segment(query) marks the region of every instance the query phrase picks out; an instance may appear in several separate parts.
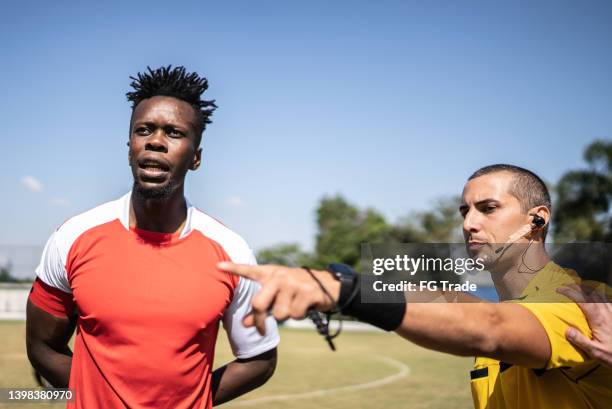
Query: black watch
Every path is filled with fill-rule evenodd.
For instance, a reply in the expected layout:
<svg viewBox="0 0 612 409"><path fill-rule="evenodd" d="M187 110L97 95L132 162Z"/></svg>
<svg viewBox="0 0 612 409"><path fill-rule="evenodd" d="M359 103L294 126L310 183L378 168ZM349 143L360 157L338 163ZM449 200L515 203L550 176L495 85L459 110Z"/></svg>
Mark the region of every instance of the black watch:
<svg viewBox="0 0 612 409"><path fill-rule="evenodd" d="M337 304L341 311L345 307L352 298L355 293L355 289L358 284L358 275L352 268L347 265L339 263L333 263L328 266L327 270L334 276L334 278L340 282L340 292Z"/></svg>

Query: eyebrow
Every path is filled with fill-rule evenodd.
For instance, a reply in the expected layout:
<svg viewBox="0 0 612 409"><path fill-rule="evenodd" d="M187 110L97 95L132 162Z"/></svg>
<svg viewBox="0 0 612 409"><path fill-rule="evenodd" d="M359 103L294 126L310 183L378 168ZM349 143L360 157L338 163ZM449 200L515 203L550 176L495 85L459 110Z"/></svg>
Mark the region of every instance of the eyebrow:
<svg viewBox="0 0 612 409"><path fill-rule="evenodd" d="M487 198L479 201L475 203L475 206L477 206L490 203L493 202L498 204L502 203L499 200L491 198Z"/></svg>
<svg viewBox="0 0 612 409"><path fill-rule="evenodd" d="M486 204L490 203L501 204L499 200L491 198L487 198L474 203L475 207L479 207ZM466 204L461 204L459 207L459 211L461 212L470 207Z"/></svg>
<svg viewBox="0 0 612 409"><path fill-rule="evenodd" d="M133 124L134 126L139 125L145 125L147 126L152 125L156 127L158 126L154 121L146 120L138 120L140 121L135 121ZM179 130L184 130L187 128L186 127L173 123L169 123L163 126L164 127L168 127Z"/></svg>

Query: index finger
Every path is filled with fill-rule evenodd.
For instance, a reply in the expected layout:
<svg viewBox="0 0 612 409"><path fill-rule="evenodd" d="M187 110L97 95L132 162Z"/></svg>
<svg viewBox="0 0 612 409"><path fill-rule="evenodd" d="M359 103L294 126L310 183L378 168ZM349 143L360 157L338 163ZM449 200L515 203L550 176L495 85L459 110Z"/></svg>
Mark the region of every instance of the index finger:
<svg viewBox="0 0 612 409"><path fill-rule="evenodd" d="M260 282L264 279L269 275L270 271L268 266L257 266L242 264L238 264L230 262L221 262L217 264L217 268L221 270L229 272L252 280Z"/></svg>

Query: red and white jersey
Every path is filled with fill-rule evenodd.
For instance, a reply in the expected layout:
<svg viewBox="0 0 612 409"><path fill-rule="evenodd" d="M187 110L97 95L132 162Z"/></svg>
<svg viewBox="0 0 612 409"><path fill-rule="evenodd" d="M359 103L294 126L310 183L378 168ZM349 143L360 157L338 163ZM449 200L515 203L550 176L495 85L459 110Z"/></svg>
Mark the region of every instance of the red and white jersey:
<svg viewBox="0 0 612 409"><path fill-rule="evenodd" d="M129 227L130 192L120 199L104 204L70 219L54 232L46 244L30 296L31 302L48 313L64 318L78 312L77 329L69 386L74 389L76 398L68 408L212 408L211 377L216 337L221 319L228 334L234 355L238 358L249 358L277 347L279 337L275 321L269 317L265 336L260 336L254 328L245 328L241 321L250 310L250 300L259 287L255 282L218 270L216 263L228 260L238 263L256 264L253 253L244 240L219 222L189 204L184 229L178 234L157 233Z"/></svg>

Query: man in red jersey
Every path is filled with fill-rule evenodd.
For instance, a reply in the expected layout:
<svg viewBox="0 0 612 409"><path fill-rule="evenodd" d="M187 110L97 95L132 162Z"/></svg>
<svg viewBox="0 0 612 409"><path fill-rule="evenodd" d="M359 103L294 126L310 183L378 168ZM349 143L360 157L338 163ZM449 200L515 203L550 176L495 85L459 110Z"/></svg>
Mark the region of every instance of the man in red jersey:
<svg viewBox="0 0 612 409"><path fill-rule="evenodd" d="M188 170L196 170L201 164L201 136L216 106L213 101L202 100L201 96L208 86L207 80L180 67L165 67L138 75L132 84L134 91L126 94L133 108L130 124L129 162L134 178L133 190L122 197L69 219L52 234L45 247L27 306L27 352L33 365L54 387L73 387L75 398L67 407L82 408L208 408L239 396L265 383L274 372L279 338L275 320L269 318L265 336L242 325L242 319L249 313L251 297L259 287L255 282L217 270L216 264L221 261L255 264L253 253L242 238L189 203L184 196L184 180ZM235 360L212 372L214 348L221 319L228 334ZM68 318L77 313L77 332L73 353L68 346L72 327Z"/></svg>

